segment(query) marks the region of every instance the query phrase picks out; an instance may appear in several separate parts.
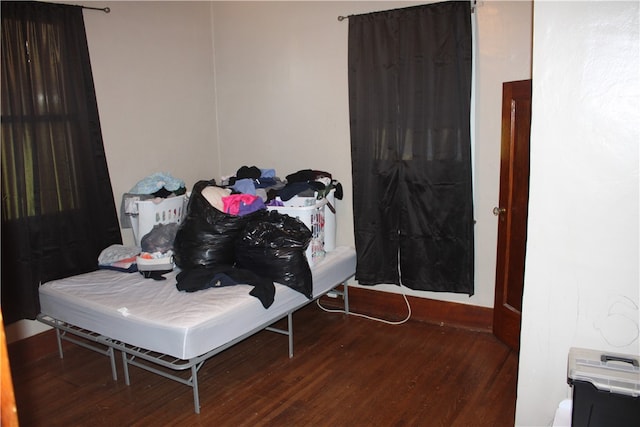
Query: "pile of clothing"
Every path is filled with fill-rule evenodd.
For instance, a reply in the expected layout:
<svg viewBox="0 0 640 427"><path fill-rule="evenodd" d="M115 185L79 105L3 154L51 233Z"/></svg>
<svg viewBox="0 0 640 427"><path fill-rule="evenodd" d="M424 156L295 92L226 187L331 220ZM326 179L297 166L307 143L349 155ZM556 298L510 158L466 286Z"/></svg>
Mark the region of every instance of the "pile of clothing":
<svg viewBox="0 0 640 427"><path fill-rule="evenodd" d="M241 197L248 195L259 197L266 206L283 206L285 202L295 197L315 197L319 200L325 198L333 190L336 199L343 200L343 191L341 183L333 179L330 173L323 171L308 169L304 169L288 175L282 180L276 176L275 169L262 169L255 166L243 166L232 176L223 178L222 187L230 189L234 195ZM335 214L335 208L329 204L329 208Z"/></svg>
<svg viewBox="0 0 640 427"><path fill-rule="evenodd" d="M274 211L269 212L266 206L278 206L294 197L314 197L322 199L335 189L335 198L343 199L342 186L327 172L305 169L286 176L285 180L278 179L274 169L262 169L255 166L241 166L233 176L225 177L219 186L214 179L196 182L189 196L188 206L180 224L158 224L146 235L142 237L140 247L127 247L115 245L104 250L99 259L100 267L130 272L136 270L136 261L170 257L173 263L181 270L177 276L177 288L182 291L192 292L212 287L246 284L253 285L254 289L250 293L258 298L266 309L272 304L275 296L274 282L284 284L312 298L312 276L305 254L312 233L301 221ZM132 226L129 217L137 213L137 201L186 194L185 183L167 173L155 173L139 182L123 196L121 221L123 228ZM161 280L166 270L154 271L141 271L145 276Z"/></svg>
<svg viewBox="0 0 640 427"><path fill-rule="evenodd" d="M131 217L138 214L137 202L143 200L163 199L174 196L178 196L186 194L186 186L183 180L173 177L170 173L164 172L157 172L146 177L141 180L122 196L120 221L122 228L132 228Z"/></svg>

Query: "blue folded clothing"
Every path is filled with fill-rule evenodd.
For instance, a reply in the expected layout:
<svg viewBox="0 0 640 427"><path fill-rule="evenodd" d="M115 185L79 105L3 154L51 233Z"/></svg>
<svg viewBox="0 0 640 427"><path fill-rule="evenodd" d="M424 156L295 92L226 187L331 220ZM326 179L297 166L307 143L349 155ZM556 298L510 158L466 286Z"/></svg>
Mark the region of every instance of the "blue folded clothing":
<svg viewBox="0 0 640 427"><path fill-rule="evenodd" d="M173 192L185 187L184 181L174 177L170 174L165 172L157 172L146 177L138 182L129 192L133 194L153 194L164 188L166 191Z"/></svg>

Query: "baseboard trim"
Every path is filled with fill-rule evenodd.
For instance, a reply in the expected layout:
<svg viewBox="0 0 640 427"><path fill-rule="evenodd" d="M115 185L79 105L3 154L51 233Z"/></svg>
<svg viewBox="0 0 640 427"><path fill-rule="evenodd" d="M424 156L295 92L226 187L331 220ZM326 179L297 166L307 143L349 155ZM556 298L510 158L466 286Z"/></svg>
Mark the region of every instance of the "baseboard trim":
<svg viewBox="0 0 640 427"><path fill-rule="evenodd" d="M411 320L445 326L449 326L484 332L492 332L493 318L493 309L484 307L417 297L407 296L412 311ZM406 318L408 310L402 294L378 291L359 287L349 287L349 303L351 311L381 318L391 321L398 321ZM323 297L321 301L322 305L329 308L342 308L343 301L340 295L339 298Z"/></svg>

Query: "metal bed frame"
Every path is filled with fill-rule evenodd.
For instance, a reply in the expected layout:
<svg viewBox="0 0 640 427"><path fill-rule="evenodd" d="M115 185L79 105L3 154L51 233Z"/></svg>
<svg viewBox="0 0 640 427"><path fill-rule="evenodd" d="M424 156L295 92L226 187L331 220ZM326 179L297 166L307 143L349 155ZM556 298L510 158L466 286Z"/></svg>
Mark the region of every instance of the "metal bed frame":
<svg viewBox="0 0 640 427"><path fill-rule="evenodd" d="M119 350L122 356L123 372L126 385L130 385L129 365L134 366L188 386L193 389L194 408L195 413L200 413L200 402L198 386L198 373L200 369L208 359L262 330L266 330L288 336L289 358L293 358L293 313L304 306L331 292L344 298L344 311L349 314L348 285L346 279L334 288L289 310L286 314L275 319L271 319L257 326L250 331L238 337L199 356L186 360L165 354L154 352L131 344L118 341L111 338L39 313L37 320L52 327L56 330L57 341L60 359L64 357L63 352L62 341L67 341L109 357L114 381L118 380L115 359L115 350ZM287 329L281 329L272 325L287 317ZM177 375L188 370L189 374ZM342 291L336 288L342 284Z"/></svg>

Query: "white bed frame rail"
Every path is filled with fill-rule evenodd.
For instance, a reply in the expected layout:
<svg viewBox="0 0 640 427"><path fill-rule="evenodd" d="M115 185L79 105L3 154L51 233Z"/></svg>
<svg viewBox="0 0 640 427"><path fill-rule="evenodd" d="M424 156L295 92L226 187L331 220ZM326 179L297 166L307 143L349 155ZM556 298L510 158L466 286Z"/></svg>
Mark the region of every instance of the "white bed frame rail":
<svg viewBox="0 0 640 427"><path fill-rule="evenodd" d="M56 329L56 333L60 358L63 358L62 340L67 341L110 357L113 380L117 382L117 374L114 350L118 350L122 353L123 372L126 385L130 386L129 364L188 386L193 389L194 407L195 413L200 413L200 404L198 384L198 372L205 362L210 358L262 330L266 330L288 336L289 359L293 357L293 313L304 306L326 294L325 293L292 309L282 316L259 325L250 331L200 356L186 360L165 354L155 352L121 342L97 333L72 325L42 314L37 316L37 320L51 326ZM348 285L346 280L336 286L343 286L342 290L335 288L328 291L343 297L345 313L349 313L348 290ZM272 326L287 317L287 329L282 329ZM178 374L190 370L189 374ZM83 340L73 338L78 337Z"/></svg>
<svg viewBox="0 0 640 427"><path fill-rule="evenodd" d="M191 387L193 388L194 408L196 413L200 413L200 404L198 382L198 373L205 361L263 329L289 336L289 358L293 357L293 321L292 316L293 310L275 321L270 321L268 325L275 324L287 316L287 329L281 329L270 326L262 325L200 356L187 360L181 359L164 354L158 353L117 341L110 340L109 345L122 352L122 358L125 383L130 386L130 376L128 366L132 365ZM175 372L190 370L190 375L186 378L170 372ZM166 369L158 369L159 366Z"/></svg>
<svg viewBox="0 0 640 427"><path fill-rule="evenodd" d="M109 356L110 360L113 380L117 382L117 374L114 349L108 342L108 338L95 332L72 325L50 317L45 315L39 314L36 320L53 327L56 331L56 335L59 355L62 360L64 357L62 345L62 340L67 341L104 355ZM82 340L75 338L77 337L82 338Z"/></svg>

